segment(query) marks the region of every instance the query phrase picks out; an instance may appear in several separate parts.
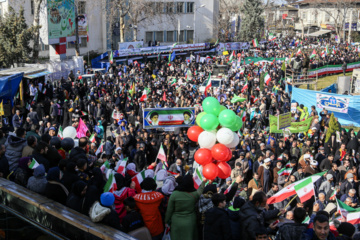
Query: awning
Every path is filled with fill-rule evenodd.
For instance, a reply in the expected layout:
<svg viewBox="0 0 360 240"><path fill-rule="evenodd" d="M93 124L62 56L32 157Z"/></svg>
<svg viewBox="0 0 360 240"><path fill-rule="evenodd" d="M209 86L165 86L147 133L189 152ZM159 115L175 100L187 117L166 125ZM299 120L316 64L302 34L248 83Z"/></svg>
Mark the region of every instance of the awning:
<svg viewBox="0 0 360 240"><path fill-rule="evenodd" d="M322 30L308 34L307 36L317 37L323 35L324 34L326 34L332 31L330 30L326 30L324 29Z"/></svg>
<svg viewBox="0 0 360 240"><path fill-rule="evenodd" d="M52 74L52 72L48 71L43 71L41 72L29 75L26 75L23 77L27 78L32 79L47 75Z"/></svg>

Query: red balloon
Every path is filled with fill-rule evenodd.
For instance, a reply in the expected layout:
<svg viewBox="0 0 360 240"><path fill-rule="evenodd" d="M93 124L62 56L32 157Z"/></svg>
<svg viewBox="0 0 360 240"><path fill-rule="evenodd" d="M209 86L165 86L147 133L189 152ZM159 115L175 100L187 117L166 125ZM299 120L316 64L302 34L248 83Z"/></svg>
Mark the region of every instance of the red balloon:
<svg viewBox="0 0 360 240"><path fill-rule="evenodd" d="M82 76L81 75L77 78L82 79Z"/></svg>
<svg viewBox="0 0 360 240"><path fill-rule="evenodd" d="M218 177L222 179L224 179L228 178L231 174L231 168L228 163L224 162L221 162L217 164L218 170Z"/></svg>
<svg viewBox="0 0 360 240"><path fill-rule="evenodd" d="M210 163L203 166L203 175L206 179L213 180L217 177L219 169L218 168L215 163Z"/></svg>
<svg viewBox="0 0 360 240"><path fill-rule="evenodd" d="M200 133L204 131L201 127L197 126L193 126L189 128L187 132L188 138L192 141L197 142L198 140L198 136L199 138Z"/></svg>
<svg viewBox="0 0 360 240"><path fill-rule="evenodd" d="M237 57L241 57L241 54L239 53L238 52Z"/></svg>
<svg viewBox="0 0 360 240"><path fill-rule="evenodd" d="M229 161L232 157L232 152L230 148L228 148L228 155L225 161L225 162Z"/></svg>
<svg viewBox="0 0 360 240"><path fill-rule="evenodd" d="M219 144L215 144L211 150L212 156L215 160L222 161L227 161L228 155L228 147L227 147L223 144L217 143Z"/></svg>
<svg viewBox="0 0 360 240"><path fill-rule="evenodd" d="M213 161L212 157L211 150L210 150L206 148L200 148L195 152L194 157L195 161L201 165L205 165L212 162Z"/></svg>

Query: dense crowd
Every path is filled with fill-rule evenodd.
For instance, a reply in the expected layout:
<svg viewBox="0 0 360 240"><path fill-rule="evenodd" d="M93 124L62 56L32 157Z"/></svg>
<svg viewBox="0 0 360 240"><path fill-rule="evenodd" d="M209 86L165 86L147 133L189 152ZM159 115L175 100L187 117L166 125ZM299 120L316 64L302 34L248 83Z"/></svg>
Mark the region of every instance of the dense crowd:
<svg viewBox="0 0 360 240"><path fill-rule="evenodd" d="M27 108L14 109L13 115L5 117L0 133L0 176L65 205L88 216L95 222L102 222L127 233L145 226L149 231L153 239L162 239L165 229L170 227L171 239L267 239L271 237L278 240L299 239L360 239L357 226L346 221L346 216L338 214L337 199L353 209L359 206L359 150L360 134L342 129L339 138L334 134L326 140L326 133L329 128L330 114L326 109L318 113L313 105L310 110L299 102L292 121L302 121L312 116L311 133L292 134L286 138L281 134L269 133L269 116L289 112L291 108L291 94L285 91L285 71L303 73L310 69L325 65L342 64L345 71L347 63L359 61L359 55L350 45L336 43L326 39L296 41L292 39L277 40L276 49L240 52L236 55L241 65L232 67L227 56L209 57L201 64L192 53L189 61L178 57L171 63L164 59L111 66L105 74L96 73L94 81L84 81L79 73L70 73L68 78L55 83L41 80L31 80L25 90L24 98ZM229 179L204 180L197 190L194 186L193 175L195 163L193 159L193 152L198 146L187 138L187 127L168 132L163 129L145 129L143 125L143 108L195 107L196 115L202 111L201 104L206 95L218 98L221 104L242 117L246 113L242 128L239 132L240 142L232 151L232 157L228 162L232 169ZM291 197L274 204L267 204L267 199L294 182L323 171L326 171L315 183L315 196L302 204L299 199L290 202ZM224 76L224 84L219 88L211 88L205 93L200 90L200 86L214 70L216 64L229 64L229 69ZM68 126L78 127L80 118L89 130L86 137L82 137L76 141L68 138L60 139L60 131ZM246 57L291 58L284 63L279 61L258 64L254 63L243 65ZM116 184L114 192L103 192L108 176L108 169L114 169ZM162 144L168 164L167 168L156 158ZM137 188L133 178L144 169L146 177ZM117 173L119 161L128 158L125 174ZM292 170L289 176L277 174L289 162ZM329 53L324 57L319 56L327 45L337 53ZM265 73L270 73L271 81L267 84L262 80ZM40 165L34 169L28 168L34 158ZM247 99L244 101L231 101L235 96ZM147 100L139 100L147 88ZM315 48L318 56L309 58ZM301 48L301 54L295 53Z"/></svg>

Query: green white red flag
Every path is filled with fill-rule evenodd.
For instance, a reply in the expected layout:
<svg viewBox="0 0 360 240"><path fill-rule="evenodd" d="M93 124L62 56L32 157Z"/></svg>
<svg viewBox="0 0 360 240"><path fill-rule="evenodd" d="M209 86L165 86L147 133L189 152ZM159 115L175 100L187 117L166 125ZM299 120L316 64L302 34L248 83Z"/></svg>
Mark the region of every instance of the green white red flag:
<svg viewBox="0 0 360 240"><path fill-rule="evenodd" d="M209 88L210 89L212 85L211 80L211 75L210 73L206 84L205 91L205 96L207 96L207 92Z"/></svg>
<svg viewBox="0 0 360 240"><path fill-rule="evenodd" d="M111 168L110 167L110 162L109 161L105 161L101 167L100 168L103 173L105 173L107 169Z"/></svg>
<svg viewBox="0 0 360 240"><path fill-rule="evenodd" d="M350 212L354 212L357 210L347 205L343 202L337 199L336 198L337 204L337 212L342 216L345 218L347 218L347 217Z"/></svg>
<svg viewBox="0 0 360 240"><path fill-rule="evenodd" d="M117 186L115 178L113 172L109 174L109 176L107 181L104 187L104 192L110 192L112 193L117 190Z"/></svg>
<svg viewBox="0 0 360 240"><path fill-rule="evenodd" d="M140 100L141 101L143 102L147 100L147 89L144 89L141 97Z"/></svg>
<svg viewBox="0 0 360 240"><path fill-rule="evenodd" d="M269 74L270 73L266 73L265 78L264 76L264 80L267 86L268 86L271 80L271 78Z"/></svg>
<svg viewBox="0 0 360 240"><path fill-rule="evenodd" d="M104 143L103 140L100 144L100 145L95 153L96 157L98 154L103 152Z"/></svg>
<svg viewBox="0 0 360 240"><path fill-rule="evenodd" d="M280 171L276 172L278 173L278 176L283 176L281 175L288 176L291 174L291 173L293 169L294 168L287 168L286 167L282 168Z"/></svg>
<svg viewBox="0 0 360 240"><path fill-rule="evenodd" d="M162 143L159 149L159 153L158 151L157 158L155 159L158 159L162 161L164 165L165 164L167 168L168 166L168 165L165 152Z"/></svg>
<svg viewBox="0 0 360 240"><path fill-rule="evenodd" d="M89 139L90 141L90 142L94 143L96 141L95 136L95 134L92 134Z"/></svg>
<svg viewBox="0 0 360 240"><path fill-rule="evenodd" d="M63 130L61 125L60 124L58 131L58 135L57 136L61 139L63 139Z"/></svg>
<svg viewBox="0 0 360 240"><path fill-rule="evenodd" d="M201 184L203 180L203 176L201 170L200 172L199 168L197 168L194 173L193 176L194 185L195 189L198 189Z"/></svg>
<svg viewBox="0 0 360 240"><path fill-rule="evenodd" d="M329 200L335 200L336 198L336 189L334 189L334 190L329 198Z"/></svg>
<svg viewBox="0 0 360 240"><path fill-rule="evenodd" d="M257 39L253 39L252 41L253 47L258 47L259 44Z"/></svg>
<svg viewBox="0 0 360 240"><path fill-rule="evenodd" d="M123 159L118 161L116 168L117 166L117 173L119 173L123 175L124 176L125 176L125 172L126 166L128 159L129 158L125 158Z"/></svg>
<svg viewBox="0 0 360 240"><path fill-rule="evenodd" d="M40 165L33 157L32 160L29 166L30 169L34 169L38 167Z"/></svg>
<svg viewBox="0 0 360 240"><path fill-rule="evenodd" d="M314 56L315 58L317 54L315 48L310 56L310 59L314 58Z"/></svg>
<svg viewBox="0 0 360 240"><path fill-rule="evenodd" d="M224 194L226 194L230 191L233 186L235 182L234 180L225 191Z"/></svg>
<svg viewBox="0 0 360 240"><path fill-rule="evenodd" d="M145 170L144 170L140 172L135 175L132 179L132 180L135 184L135 188L137 192L137 193L141 193L142 191L142 190L140 186L141 182L145 179Z"/></svg>
<svg viewBox="0 0 360 240"><path fill-rule="evenodd" d="M303 203L308 200L313 196L315 192L314 191L313 182L311 178L307 178L307 179L295 185L294 188L297 194L300 199L300 202Z"/></svg>
<svg viewBox="0 0 360 240"><path fill-rule="evenodd" d="M112 49L110 55L109 60L110 64L113 64L113 53Z"/></svg>

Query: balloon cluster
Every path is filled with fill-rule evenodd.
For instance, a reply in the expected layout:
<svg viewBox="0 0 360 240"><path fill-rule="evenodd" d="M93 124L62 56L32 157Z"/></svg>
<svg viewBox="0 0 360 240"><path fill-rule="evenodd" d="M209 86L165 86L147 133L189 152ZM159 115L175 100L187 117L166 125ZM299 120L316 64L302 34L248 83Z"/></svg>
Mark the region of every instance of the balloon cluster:
<svg viewBox="0 0 360 240"><path fill-rule="evenodd" d="M202 106L204 111L197 115L196 120L197 126L189 127L187 134L190 140L199 143L200 147L195 153L194 158L197 163L203 166L203 176L208 179L212 180L218 177L222 179L228 178L231 174L231 168L227 162L232 158L232 153L230 149L236 147L239 143L239 138L236 132L242 127L242 119L234 113L234 111L227 109L218 102L218 100L212 97L206 97L202 103Z"/></svg>

